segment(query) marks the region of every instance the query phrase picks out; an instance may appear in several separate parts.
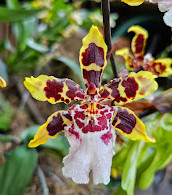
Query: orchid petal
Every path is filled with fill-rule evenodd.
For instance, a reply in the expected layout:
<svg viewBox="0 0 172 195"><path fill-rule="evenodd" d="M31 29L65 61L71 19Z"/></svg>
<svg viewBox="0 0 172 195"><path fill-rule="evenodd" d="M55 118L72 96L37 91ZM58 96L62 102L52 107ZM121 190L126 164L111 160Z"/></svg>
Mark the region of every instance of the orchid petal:
<svg viewBox="0 0 172 195"><path fill-rule="evenodd" d="M83 39L83 46L81 47L80 54L80 62L82 71L83 79L84 82L87 89L91 84L93 84L98 88L100 87L103 71L107 63L106 58L107 51L107 47L104 41L103 36L99 31L97 27L96 26L92 26L88 34Z"/></svg>
<svg viewBox="0 0 172 195"><path fill-rule="evenodd" d="M42 101L47 101L53 104L60 102L64 102L68 104L69 103L73 100L83 100L84 96L84 92L80 87L80 86L73 81L69 79L59 79L52 76L41 75L36 78L33 77L29 78L25 78L24 84L25 86L30 92L35 99Z"/></svg>
<svg viewBox="0 0 172 195"><path fill-rule="evenodd" d="M123 2L131 6L137 6L141 5L144 1L145 0L120 0Z"/></svg>
<svg viewBox="0 0 172 195"><path fill-rule="evenodd" d="M167 77L172 74L171 63L172 65L172 59L170 58L165 58L163 59L159 59L152 61L147 62L144 66L144 70L149 71L156 75L160 77Z"/></svg>
<svg viewBox="0 0 172 195"><path fill-rule="evenodd" d="M0 76L0 87L6 87L6 83L4 79Z"/></svg>
<svg viewBox="0 0 172 195"><path fill-rule="evenodd" d="M122 56L125 60L126 61L125 64L127 68L127 69L132 71L138 68L139 67L134 66L134 58L132 54L130 53L129 48L123 48L118 50L115 52L115 56L116 55Z"/></svg>
<svg viewBox="0 0 172 195"><path fill-rule="evenodd" d="M105 98L108 99L115 101L115 105L119 105L143 98L154 92L158 87L157 83L154 79L157 77L150 72L146 71L141 71L137 73L133 72L132 72L127 76L129 77L119 77L121 78L111 80L108 84L106 84L102 90L100 92L100 101Z"/></svg>
<svg viewBox="0 0 172 195"><path fill-rule="evenodd" d="M170 0L158 0L158 7L161 12L164 12L170 10L168 9L172 9L172 1Z"/></svg>
<svg viewBox="0 0 172 195"><path fill-rule="evenodd" d="M165 23L167 23L165 24L171 27L172 27L172 7L170 10L165 13L163 18Z"/></svg>
<svg viewBox="0 0 172 195"><path fill-rule="evenodd" d="M64 130L64 127L70 125L72 123L72 119L68 112L64 111L58 111L54 113L53 113L42 126L38 129L37 133L34 137L34 139L29 142L28 146L31 147L36 147L47 142L49 138L55 138L60 131Z"/></svg>
<svg viewBox="0 0 172 195"><path fill-rule="evenodd" d="M112 120L112 124L114 128L120 132L121 132L122 135L132 140L142 140L146 142L155 142L155 139L150 137L146 135L145 128L144 124L141 121L130 109L118 106L115 106L114 109L114 115Z"/></svg>
<svg viewBox="0 0 172 195"><path fill-rule="evenodd" d="M109 183L110 179L111 168L112 158L114 154L113 148L115 143L115 133L111 123L113 112L113 107L105 105L97 104L97 109L99 109L99 114L95 114L93 119L86 114L83 113L87 113L87 108L86 104L80 105L74 104L69 110L70 115L72 116L73 122L71 126L65 127L65 135L68 140L70 145L70 149L69 153L63 160L64 166L62 170L64 175L64 176L72 178L76 183L83 183L85 184L89 182L89 174L92 169L93 175L93 180L94 184L102 183L107 184Z"/></svg>
<svg viewBox="0 0 172 195"><path fill-rule="evenodd" d="M137 26L131 26L128 30L128 32L134 32L135 34L135 35L132 40L131 47L134 54L138 61L143 61L144 51L146 42L148 37L148 33L145 29L140 26L136 25Z"/></svg>

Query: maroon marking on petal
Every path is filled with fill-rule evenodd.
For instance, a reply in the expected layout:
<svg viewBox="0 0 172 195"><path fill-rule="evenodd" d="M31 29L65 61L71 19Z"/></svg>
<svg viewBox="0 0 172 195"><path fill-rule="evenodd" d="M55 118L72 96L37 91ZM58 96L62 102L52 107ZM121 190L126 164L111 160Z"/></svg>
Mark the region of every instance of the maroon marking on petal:
<svg viewBox="0 0 172 195"><path fill-rule="evenodd" d="M138 88L138 84L135 80L134 77L131 77L127 78L128 79L122 81L122 86L125 87L124 93L125 92L128 98L134 98L136 95L136 91L137 91L139 87Z"/></svg>
<svg viewBox="0 0 172 195"><path fill-rule="evenodd" d="M91 132L97 132L102 130L100 126L93 124L95 123L94 120L90 120L89 123L89 124L82 128L82 132L86 134L86 133Z"/></svg>
<svg viewBox="0 0 172 195"><path fill-rule="evenodd" d="M107 119L104 115L102 116L97 118L99 126L100 125L102 129L103 130L108 128L107 125Z"/></svg>
<svg viewBox="0 0 172 195"><path fill-rule="evenodd" d="M75 110L75 107L79 104L74 104L68 109L68 113L71 115L72 115L71 112L71 111Z"/></svg>
<svg viewBox="0 0 172 195"><path fill-rule="evenodd" d="M107 119L111 119L112 115L111 113L108 113L106 116Z"/></svg>
<svg viewBox="0 0 172 195"><path fill-rule="evenodd" d="M141 34L139 34L135 41L135 50L136 48L135 52L137 53L141 53L143 51L144 41L144 36Z"/></svg>
<svg viewBox="0 0 172 195"><path fill-rule="evenodd" d="M60 81L58 82L57 80L53 79L52 81L48 80L47 79L46 85L47 85L44 89L44 90L46 94L46 96L48 99L52 97L56 100L54 101L57 101L61 99L61 95L58 93L61 93L63 90L63 86L64 86L62 81Z"/></svg>
<svg viewBox="0 0 172 195"><path fill-rule="evenodd" d="M103 115L108 112L110 111L108 109L104 109L106 110L100 111L101 116L102 115Z"/></svg>
<svg viewBox="0 0 172 195"><path fill-rule="evenodd" d="M94 130L91 132L97 132L102 130L100 126L96 125L93 125L95 126L91 129Z"/></svg>
<svg viewBox="0 0 172 195"><path fill-rule="evenodd" d="M143 61L144 59L145 58L141 55L142 56L137 56L138 61ZM131 67L131 66L130 65L130 67Z"/></svg>
<svg viewBox="0 0 172 195"><path fill-rule="evenodd" d="M74 116L75 121L78 117L79 118L83 120L85 119L85 115L84 111L76 111L75 115Z"/></svg>
<svg viewBox="0 0 172 195"><path fill-rule="evenodd" d="M110 93L105 89L104 89L100 92L100 96L103 98L107 98L108 97Z"/></svg>
<svg viewBox="0 0 172 195"><path fill-rule="evenodd" d="M78 132L74 131L74 125L72 123L72 125L69 129L68 131L72 134L75 135L76 139L79 139L80 137Z"/></svg>
<svg viewBox="0 0 172 195"><path fill-rule="evenodd" d="M79 128L83 128L85 124L78 119L75 120L77 125L78 125Z"/></svg>
<svg viewBox="0 0 172 195"><path fill-rule="evenodd" d="M107 133L102 135L101 138L103 142L107 145L108 145L108 144L112 139L113 135L109 130Z"/></svg>
<svg viewBox="0 0 172 195"><path fill-rule="evenodd" d="M98 104L96 105L97 109L102 109L106 106L100 105L102 104Z"/></svg>
<svg viewBox="0 0 172 195"><path fill-rule="evenodd" d="M82 109L87 109L88 107L88 105L86 104L84 104L79 107Z"/></svg>
<svg viewBox="0 0 172 195"><path fill-rule="evenodd" d="M88 66L93 63L94 63L98 66L103 67L104 65L105 60L104 59L104 52L103 48L99 47L94 43L90 43L88 48L81 54L83 58L82 59L82 63L84 66Z"/></svg>
<svg viewBox="0 0 172 195"><path fill-rule="evenodd" d="M114 127L117 122L119 118L120 122L116 127L117 128L123 131L124 133L129 134L131 133L134 128L136 124L136 119L134 115L133 114L129 114L127 110L123 110L120 108L119 107L116 115L112 122L112 124Z"/></svg>
<svg viewBox="0 0 172 195"><path fill-rule="evenodd" d="M62 113L64 117L65 117L69 120L72 121L72 118L70 114L66 112L64 112Z"/></svg>
<svg viewBox="0 0 172 195"><path fill-rule="evenodd" d="M76 96L77 97L81 99L84 99L85 94L84 93L84 92L77 91L75 94Z"/></svg>
<svg viewBox="0 0 172 195"><path fill-rule="evenodd" d="M105 85L108 87L112 89L111 96L114 97L114 101L118 102L119 103L121 101L126 102L127 100L127 99L120 96L120 93L118 89L119 84L121 80L122 79L116 79L111 82Z"/></svg>
<svg viewBox="0 0 172 195"><path fill-rule="evenodd" d="M70 102L67 98L65 101L68 105Z"/></svg>
<svg viewBox="0 0 172 195"><path fill-rule="evenodd" d="M59 112L57 115L58 116L53 116L53 120L47 125L47 129L49 133L50 136L53 136L57 133L63 130L65 129L63 128L67 125L62 123L64 123L64 122Z"/></svg>
<svg viewBox="0 0 172 195"><path fill-rule="evenodd" d="M97 71L93 70L88 71L84 69L83 70L83 78L86 79L89 84L93 83L94 84L95 84L98 89L100 86L100 81L101 83L100 79L102 78L100 78L102 71L101 69L101 71ZM88 84L87 83L86 87L90 86Z"/></svg>
<svg viewBox="0 0 172 195"><path fill-rule="evenodd" d="M158 75L164 72L166 68L166 66L159 62L149 62L146 64L146 68L144 70L152 72L154 74ZM160 70L156 70L156 67L158 67L158 65Z"/></svg>
<svg viewBox="0 0 172 195"><path fill-rule="evenodd" d="M75 96L76 91L78 90L77 85L74 81L66 80L66 85L67 85L69 90L66 92L66 94L69 98L73 100Z"/></svg>
<svg viewBox="0 0 172 195"><path fill-rule="evenodd" d="M120 132L116 132L116 142L121 145L123 145L121 144L125 141L124 140L119 133Z"/></svg>

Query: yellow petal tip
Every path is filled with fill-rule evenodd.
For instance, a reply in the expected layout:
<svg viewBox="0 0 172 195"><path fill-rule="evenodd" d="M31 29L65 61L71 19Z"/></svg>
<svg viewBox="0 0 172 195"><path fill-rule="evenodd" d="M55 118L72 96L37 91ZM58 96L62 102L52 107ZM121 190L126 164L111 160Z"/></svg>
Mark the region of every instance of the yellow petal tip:
<svg viewBox="0 0 172 195"><path fill-rule="evenodd" d="M131 6L137 6L141 5L144 1L145 0L120 0L123 2Z"/></svg>
<svg viewBox="0 0 172 195"><path fill-rule="evenodd" d="M2 88L6 87L6 83L4 79L1 77L0 78L0 87L4 87Z"/></svg>

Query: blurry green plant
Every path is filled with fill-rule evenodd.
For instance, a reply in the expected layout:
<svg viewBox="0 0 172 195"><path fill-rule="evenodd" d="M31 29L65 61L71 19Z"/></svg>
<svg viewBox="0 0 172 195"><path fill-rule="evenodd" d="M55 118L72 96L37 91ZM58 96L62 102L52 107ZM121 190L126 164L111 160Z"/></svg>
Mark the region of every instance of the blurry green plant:
<svg viewBox="0 0 172 195"><path fill-rule="evenodd" d="M55 0L43 1L50 3L50 7L42 6L38 4L42 1L35 1L31 3L26 3L21 6L18 0L6 0L7 7L0 7L0 22L12 23L13 31L17 42L16 47L12 46L9 40L5 40L0 43L0 53L6 50L11 52L5 60L8 67L8 71L14 75L23 71L32 70L39 66L39 62L42 57L50 55L53 51L53 45L67 37L80 28L87 30L93 24L101 27L103 26L101 13L100 9L90 11L83 9L78 10L75 5L67 3L63 0ZM172 160L172 124L172 113L161 114L157 112L143 118L147 129L157 141L155 144L140 142L135 143L126 139L122 145L118 144L116 147L116 154L113 159L112 168L116 169L121 180L121 187L119 187L113 192L115 195L132 194L135 188L140 187L142 190L148 188L152 183L156 172L166 166ZM33 138L39 126L32 126L21 133L21 145L11 152L5 163L0 166L0 195L18 195L23 194L25 188L30 181L34 170L37 165L37 158L38 152L34 149L27 149L26 146L29 140ZM0 128L3 133L9 129L13 112L13 108L0 93ZM126 32L129 26L157 19L159 16L146 15L142 16L138 16L128 20L112 33L112 39L115 40ZM45 144L39 147L57 151L57 155L64 157L68 152L69 146L66 138L59 135L56 139L51 139ZM80 80L81 78L80 67L72 60L64 56L55 56L54 59L62 62L72 69ZM0 62L0 74L7 82L8 76L4 63ZM0 142L3 143L14 140L13 136L6 134L0 136ZM104 79L108 80L113 77L112 73L111 66L107 66L104 75ZM160 56L166 57L172 49L170 45ZM111 14L112 27L117 18L117 14ZM111 181L111 190L115 186ZM120 181L115 182L120 186ZM37 6L34 2L38 2Z"/></svg>
<svg viewBox="0 0 172 195"><path fill-rule="evenodd" d="M155 174L158 170L162 169L167 166L172 159L172 141L171 143L172 135L172 113L160 114L156 112L143 118L144 123L149 134L156 138L156 143L152 144L151 143L139 142L126 141L121 148L117 151L115 157L114 155L113 161L112 168L115 168L120 175L122 172L121 184L122 188L120 191L120 187L114 190L114 194L121 194L117 191L121 192L122 189L124 194L132 195L134 193L134 189L138 187L142 189L147 189L153 182Z"/></svg>
<svg viewBox="0 0 172 195"><path fill-rule="evenodd" d="M32 176L33 172L36 167L37 161L37 154L36 150L28 149L26 145L25 145L17 147L13 152L11 152L5 163L0 166L0 194L3 195L23 195L25 189L28 184L29 183Z"/></svg>

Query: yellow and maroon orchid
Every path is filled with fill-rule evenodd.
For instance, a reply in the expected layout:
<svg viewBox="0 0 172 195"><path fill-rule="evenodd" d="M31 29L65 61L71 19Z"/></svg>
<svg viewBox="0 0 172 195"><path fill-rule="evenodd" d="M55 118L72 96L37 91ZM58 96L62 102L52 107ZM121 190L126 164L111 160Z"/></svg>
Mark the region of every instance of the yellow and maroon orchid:
<svg viewBox="0 0 172 195"><path fill-rule="evenodd" d="M93 175L93 182L96 184L101 183L108 184L110 180L111 166L114 153L113 148L115 144L116 130L120 132L125 136L133 140L142 140L146 142L156 142L153 138L147 136L144 125L136 115L132 111L127 108L119 106L125 103L145 97L157 89L157 82L153 79L157 77L151 73L146 71L142 71L137 73L132 72L126 77L122 77L112 80L108 83L100 90L102 75L107 62L107 48L102 35L96 26L92 26L88 34L83 40L83 45L80 51L80 61L84 83L86 87L86 91L82 90L80 86L70 79L56 78L52 76L41 75L36 78L32 77L25 80L24 85L30 92L35 99L43 101L48 101L53 104L60 102L70 103L73 100L79 100L83 102L80 104L73 104L68 111L58 111L51 115L46 122L39 129L33 140L30 140L29 147L36 147L44 143L50 138L55 138L59 132L64 130L66 136L70 144L70 150L68 155L63 160L64 165L63 170L64 175L71 178L77 183L89 183L89 174L92 169ZM103 104L105 100L114 101L116 102L116 106L111 106Z"/></svg>
<svg viewBox="0 0 172 195"><path fill-rule="evenodd" d="M132 40L131 45L131 47L132 53L131 53L129 48L123 48L119 50L116 51L115 54L121 56L125 59L126 62L125 62L127 69L132 71L140 69L140 68L146 71L152 72L153 74L158 76L161 77L166 77L172 74L171 63L172 65L172 59L170 58L166 58L154 60L152 56L149 54L148 54L144 56L144 52L146 43L148 36L148 32L143 28L141 26L135 25L136 26L131 26L128 30L128 32L133 32L136 34L135 35Z"/></svg>
<svg viewBox="0 0 172 195"><path fill-rule="evenodd" d="M6 87L6 83L4 79L0 76L0 87Z"/></svg>

